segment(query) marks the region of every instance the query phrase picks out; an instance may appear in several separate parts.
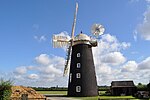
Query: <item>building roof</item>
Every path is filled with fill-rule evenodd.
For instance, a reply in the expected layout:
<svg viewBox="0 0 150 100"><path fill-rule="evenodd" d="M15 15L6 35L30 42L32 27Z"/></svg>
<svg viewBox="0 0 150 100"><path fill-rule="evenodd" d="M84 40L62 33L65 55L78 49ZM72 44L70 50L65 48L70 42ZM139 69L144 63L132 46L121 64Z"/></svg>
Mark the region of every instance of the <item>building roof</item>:
<svg viewBox="0 0 150 100"><path fill-rule="evenodd" d="M84 40L89 41L90 41L90 37L85 34L81 33L77 35L74 39L74 41Z"/></svg>
<svg viewBox="0 0 150 100"><path fill-rule="evenodd" d="M132 81L112 81L111 85L112 89L114 87L135 87L134 82Z"/></svg>

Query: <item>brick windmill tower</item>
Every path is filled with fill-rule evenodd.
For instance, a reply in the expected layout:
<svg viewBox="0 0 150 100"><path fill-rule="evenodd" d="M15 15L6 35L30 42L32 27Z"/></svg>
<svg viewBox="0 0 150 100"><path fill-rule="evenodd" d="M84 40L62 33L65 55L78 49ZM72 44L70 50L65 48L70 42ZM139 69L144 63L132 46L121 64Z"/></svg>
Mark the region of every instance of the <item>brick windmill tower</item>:
<svg viewBox="0 0 150 100"><path fill-rule="evenodd" d="M56 47L63 47L67 45L68 45L68 50L66 62L64 70L64 75L66 75L68 71L69 67L70 68L68 84L68 96L80 97L83 96L97 96L98 94L98 90L96 78L94 62L93 60L92 47L96 47L97 45L97 40L92 38L91 38L85 34L82 33L82 32L76 36L74 36L75 27L76 21L77 12L78 8L78 4L76 2L76 8L74 16L74 20L72 28L71 39L68 38L64 36L53 35L53 46ZM99 24L93 24L91 33L92 32L94 36L98 36L102 34L103 34L104 30L103 26Z"/></svg>

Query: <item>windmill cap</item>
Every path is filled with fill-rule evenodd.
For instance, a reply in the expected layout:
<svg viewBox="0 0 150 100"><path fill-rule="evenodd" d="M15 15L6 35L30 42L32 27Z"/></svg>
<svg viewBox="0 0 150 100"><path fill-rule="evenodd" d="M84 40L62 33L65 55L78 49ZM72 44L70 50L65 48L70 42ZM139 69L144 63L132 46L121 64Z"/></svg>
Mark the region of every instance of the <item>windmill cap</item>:
<svg viewBox="0 0 150 100"><path fill-rule="evenodd" d="M74 39L74 41L78 41L82 40L89 41L91 40L90 37L85 34L81 33L77 35Z"/></svg>

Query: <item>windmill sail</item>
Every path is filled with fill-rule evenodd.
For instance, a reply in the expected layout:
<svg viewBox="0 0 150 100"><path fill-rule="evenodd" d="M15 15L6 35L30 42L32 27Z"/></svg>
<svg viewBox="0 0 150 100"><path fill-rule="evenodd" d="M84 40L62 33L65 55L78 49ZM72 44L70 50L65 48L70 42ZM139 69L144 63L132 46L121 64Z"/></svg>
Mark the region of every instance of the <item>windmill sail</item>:
<svg viewBox="0 0 150 100"><path fill-rule="evenodd" d="M53 35L53 47L56 48L67 47L68 45L69 39L65 36Z"/></svg>
<svg viewBox="0 0 150 100"><path fill-rule="evenodd" d="M68 70L70 66L71 58L72 48L73 47L69 46L67 54L66 64L65 65L63 77L64 76L68 73Z"/></svg>
<svg viewBox="0 0 150 100"><path fill-rule="evenodd" d="M70 66L71 56L72 52L72 48L74 37L75 28L76 24L76 19L78 8L78 3L76 3L76 8L74 16L74 19L72 27L71 40L71 44L68 49L67 55L67 59L64 70L64 77L68 72L68 70Z"/></svg>
<svg viewBox="0 0 150 100"><path fill-rule="evenodd" d="M71 38L73 39L74 38L74 34L76 23L76 19L78 8L78 3L76 3L76 8L74 16L74 21L72 27L72 31Z"/></svg>

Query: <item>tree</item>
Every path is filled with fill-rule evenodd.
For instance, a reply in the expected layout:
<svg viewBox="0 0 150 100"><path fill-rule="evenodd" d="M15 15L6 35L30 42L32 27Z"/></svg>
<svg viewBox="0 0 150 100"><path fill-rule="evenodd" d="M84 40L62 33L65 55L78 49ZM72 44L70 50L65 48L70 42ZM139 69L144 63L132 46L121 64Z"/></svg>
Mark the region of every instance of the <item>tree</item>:
<svg viewBox="0 0 150 100"><path fill-rule="evenodd" d="M147 89L147 85L140 83L138 83L137 88L138 91L146 91Z"/></svg>
<svg viewBox="0 0 150 100"><path fill-rule="evenodd" d="M147 83L147 88L150 93L150 82L148 85Z"/></svg>
<svg viewBox="0 0 150 100"><path fill-rule="evenodd" d="M138 86L142 86L142 83L138 83Z"/></svg>
<svg viewBox="0 0 150 100"><path fill-rule="evenodd" d="M7 80L7 81L1 78L0 81L0 100L9 100L11 95L12 80L11 82L11 80Z"/></svg>

